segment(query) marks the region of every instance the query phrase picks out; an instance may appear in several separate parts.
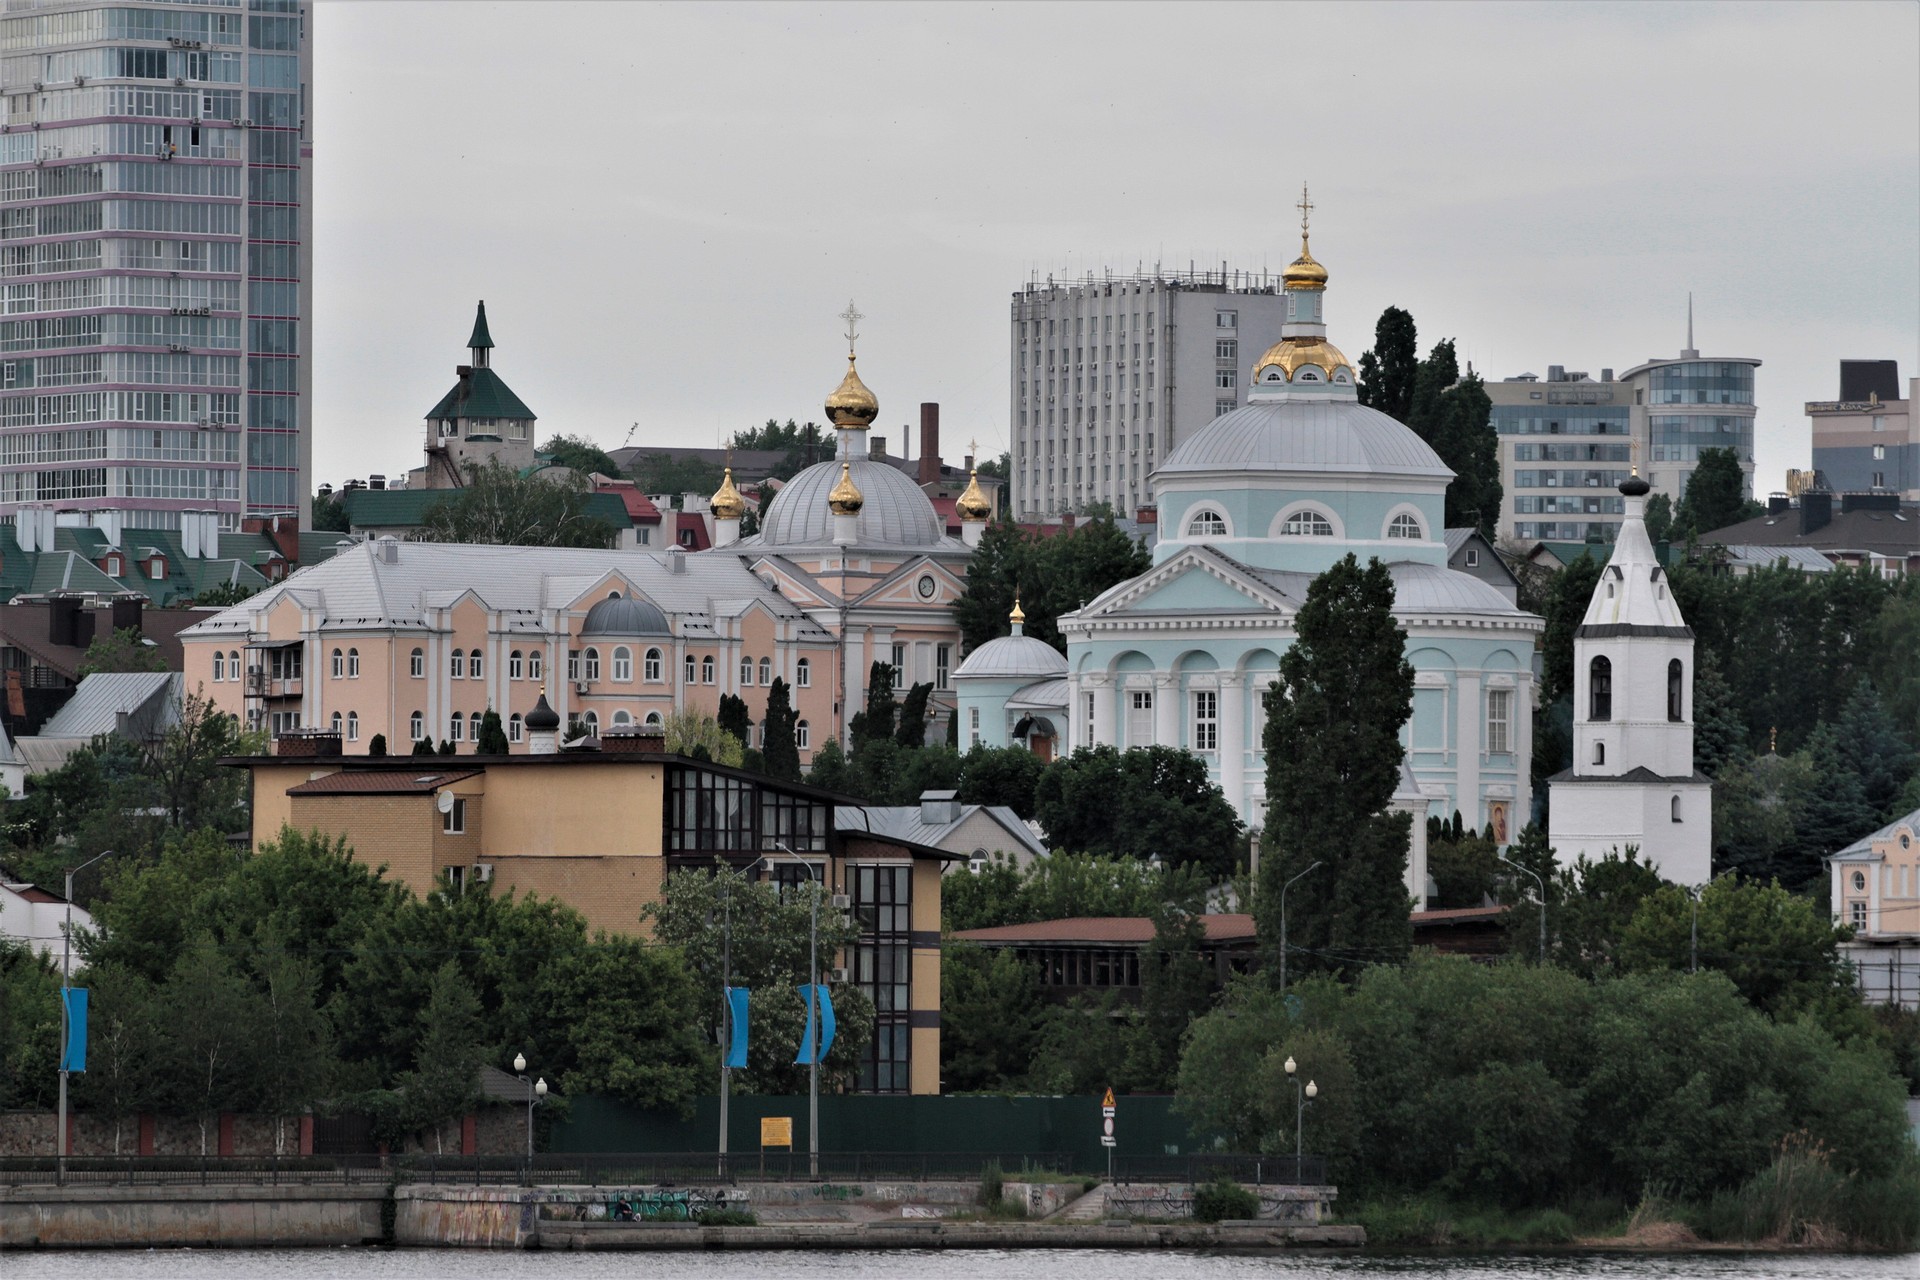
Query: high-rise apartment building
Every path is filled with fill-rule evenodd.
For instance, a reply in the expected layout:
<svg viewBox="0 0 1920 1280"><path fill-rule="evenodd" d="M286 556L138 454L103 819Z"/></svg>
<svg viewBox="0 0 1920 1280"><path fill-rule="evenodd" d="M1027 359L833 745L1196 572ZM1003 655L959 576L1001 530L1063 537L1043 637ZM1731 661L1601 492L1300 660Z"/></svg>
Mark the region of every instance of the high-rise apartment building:
<svg viewBox="0 0 1920 1280"><path fill-rule="evenodd" d="M1920 502L1920 413L1916 413L1915 402L1920 399L1920 378L1910 378L1902 389L1896 360L1842 360L1838 400L1806 403L1805 410L1812 423L1812 466L1830 489L1840 492L1892 492L1911 502Z"/></svg>
<svg viewBox="0 0 1920 1280"><path fill-rule="evenodd" d="M311 488L311 14L298 0L220 0L116 4L7 0L0 16L0 93L7 107L0 156L0 521L28 506L53 507L121 527L177 528L184 511L215 511L229 528L246 515L308 514Z"/></svg>
<svg viewBox="0 0 1920 1280"><path fill-rule="evenodd" d="M1123 516L1152 499L1149 476L1176 445L1221 415L1244 404L1250 363L1280 339L1285 301L1275 276L1222 270L1218 273L1154 274L1068 284L1032 283L1012 295L1010 347L1011 512L1020 519L1056 515L1105 502Z"/></svg>
<svg viewBox="0 0 1920 1280"><path fill-rule="evenodd" d="M1754 371L1761 361L1743 357L1703 358L1690 346L1673 359L1652 359L1615 377L1613 369L1602 369L1598 381L1583 372L1552 365L1544 382L1533 373L1485 384L1500 450L1503 490L1499 535L1523 541L1613 541L1625 513L1617 488L1635 466L1654 492L1679 502L1705 448L1732 449L1739 460L1750 496L1754 469Z"/></svg>

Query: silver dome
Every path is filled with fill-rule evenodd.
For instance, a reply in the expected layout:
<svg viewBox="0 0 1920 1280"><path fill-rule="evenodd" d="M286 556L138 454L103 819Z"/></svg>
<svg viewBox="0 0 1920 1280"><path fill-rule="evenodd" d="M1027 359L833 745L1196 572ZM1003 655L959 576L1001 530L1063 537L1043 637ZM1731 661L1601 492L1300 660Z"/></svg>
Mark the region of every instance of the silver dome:
<svg viewBox="0 0 1920 1280"><path fill-rule="evenodd" d="M862 546L928 547L945 541L945 528L932 503L912 479L889 464L862 458L851 461L851 478L865 500L856 518L856 544ZM742 543L757 546L825 547L833 544L833 517L828 505L829 493L841 478L841 458L815 464L800 472L774 496L758 534Z"/></svg>
<svg viewBox="0 0 1920 1280"><path fill-rule="evenodd" d="M1409 428L1381 412L1350 401L1286 400L1251 404L1222 415L1175 448L1154 475L1169 478L1183 473L1308 472L1360 473L1451 478L1453 473L1427 443Z"/></svg>
<svg viewBox="0 0 1920 1280"><path fill-rule="evenodd" d="M1065 674L1069 668L1066 658L1044 641L1025 635L1009 635L986 642L968 656L954 674L956 678L1031 679Z"/></svg>
<svg viewBox="0 0 1920 1280"><path fill-rule="evenodd" d="M616 594L593 605L585 617L581 635L636 636L669 636L671 632L666 616L657 606L645 600Z"/></svg>

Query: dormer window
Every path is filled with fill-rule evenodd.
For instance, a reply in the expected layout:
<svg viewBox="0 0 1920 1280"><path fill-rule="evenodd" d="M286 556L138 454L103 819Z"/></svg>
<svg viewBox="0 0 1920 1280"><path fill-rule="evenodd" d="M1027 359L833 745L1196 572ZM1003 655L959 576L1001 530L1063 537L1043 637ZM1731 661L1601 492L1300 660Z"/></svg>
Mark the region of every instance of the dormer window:
<svg viewBox="0 0 1920 1280"><path fill-rule="evenodd" d="M104 559L104 572L109 576L117 579L123 577L125 570L125 563L123 557L117 553L110 553Z"/></svg>
<svg viewBox="0 0 1920 1280"><path fill-rule="evenodd" d="M1334 535L1334 530L1329 518L1316 510L1308 509L1291 514L1283 523L1280 530L1281 536L1301 536L1330 537Z"/></svg>
<svg viewBox="0 0 1920 1280"><path fill-rule="evenodd" d="M1206 508L1196 513L1189 522L1186 535L1195 537L1216 536L1224 536L1227 532L1226 522L1220 513L1210 508Z"/></svg>

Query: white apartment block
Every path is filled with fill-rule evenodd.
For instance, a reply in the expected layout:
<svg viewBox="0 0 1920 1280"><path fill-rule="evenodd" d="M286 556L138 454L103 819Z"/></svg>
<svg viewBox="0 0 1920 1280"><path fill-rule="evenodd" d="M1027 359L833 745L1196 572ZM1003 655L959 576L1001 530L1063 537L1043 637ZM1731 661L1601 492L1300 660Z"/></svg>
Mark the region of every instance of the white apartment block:
<svg viewBox="0 0 1920 1280"><path fill-rule="evenodd" d="M1222 414L1244 405L1252 362L1280 339L1285 302L1276 275L1225 271L1111 278L1074 284L1031 283L1012 295L1010 341L1011 511L1016 519L1036 519L1107 503L1122 517L1153 501L1150 476L1175 446Z"/></svg>

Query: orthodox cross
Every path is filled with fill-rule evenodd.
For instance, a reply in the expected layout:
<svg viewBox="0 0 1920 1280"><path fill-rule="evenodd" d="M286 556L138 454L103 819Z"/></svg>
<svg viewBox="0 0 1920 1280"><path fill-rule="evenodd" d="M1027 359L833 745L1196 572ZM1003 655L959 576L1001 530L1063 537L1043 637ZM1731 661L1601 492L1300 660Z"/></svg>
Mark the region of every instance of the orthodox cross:
<svg viewBox="0 0 1920 1280"><path fill-rule="evenodd" d="M1302 197L1296 206L1302 213L1302 221L1301 228L1304 241L1308 233L1309 213L1314 206L1309 199L1307 184L1303 183Z"/></svg>
<svg viewBox="0 0 1920 1280"><path fill-rule="evenodd" d="M840 313L840 318L846 321L846 335L849 345L850 358L854 351L854 347L858 334L856 327L857 322L865 318L863 314L858 312L853 301L851 299L845 312Z"/></svg>

